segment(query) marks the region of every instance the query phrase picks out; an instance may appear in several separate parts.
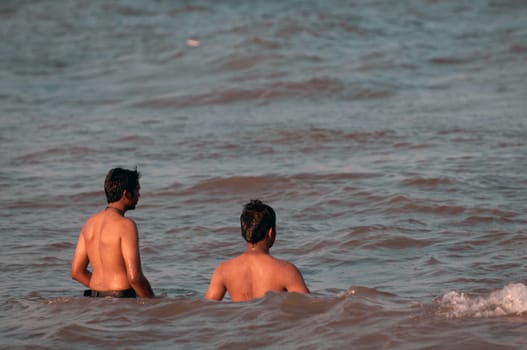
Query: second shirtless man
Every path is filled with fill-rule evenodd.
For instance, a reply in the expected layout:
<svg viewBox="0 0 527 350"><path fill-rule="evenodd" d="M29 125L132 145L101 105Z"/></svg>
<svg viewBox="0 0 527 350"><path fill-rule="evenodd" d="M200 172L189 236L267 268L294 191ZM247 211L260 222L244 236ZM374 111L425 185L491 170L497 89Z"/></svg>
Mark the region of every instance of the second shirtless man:
<svg viewBox="0 0 527 350"><path fill-rule="evenodd" d="M272 208L258 200L254 200L246 204L240 218L242 235L246 242L246 251L237 257L219 264L212 276L208 290L205 295L206 300L222 300L227 291L234 303L262 297L268 292L272 291L277 292L283 291L305 293L309 293L301 273L294 265L286 261L277 259L270 255L269 250L275 241L276 233L276 215Z"/></svg>

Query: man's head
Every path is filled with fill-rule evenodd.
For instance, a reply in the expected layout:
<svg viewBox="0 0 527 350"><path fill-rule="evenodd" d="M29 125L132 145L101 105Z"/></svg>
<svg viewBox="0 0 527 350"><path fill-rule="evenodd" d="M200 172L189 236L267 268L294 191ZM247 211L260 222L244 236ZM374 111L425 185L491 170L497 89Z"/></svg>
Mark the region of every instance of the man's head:
<svg viewBox="0 0 527 350"><path fill-rule="evenodd" d="M104 187L107 200L108 203L112 203L120 200L124 194L131 200L131 206L127 209L134 209L139 197L139 191L140 187L139 182L140 173L136 170L130 170L119 168L115 168L109 171L105 179Z"/></svg>
<svg viewBox="0 0 527 350"><path fill-rule="evenodd" d="M274 233L276 229L276 215L273 209L259 200L252 200L245 205L240 218L242 235L248 243L256 243L264 239L271 228L273 233ZM273 242L274 240L274 234L273 236Z"/></svg>

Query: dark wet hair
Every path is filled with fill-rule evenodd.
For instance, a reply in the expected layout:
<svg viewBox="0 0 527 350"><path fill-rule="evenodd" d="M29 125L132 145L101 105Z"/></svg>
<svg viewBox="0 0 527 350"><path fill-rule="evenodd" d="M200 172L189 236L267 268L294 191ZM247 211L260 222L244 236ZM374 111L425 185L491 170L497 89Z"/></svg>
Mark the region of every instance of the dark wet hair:
<svg viewBox="0 0 527 350"><path fill-rule="evenodd" d="M272 207L265 204L259 200L252 200L245 205L240 218L241 226L241 234L248 243L256 243L264 239L266 234L271 227L275 231L276 221L276 215Z"/></svg>
<svg viewBox="0 0 527 350"><path fill-rule="evenodd" d="M139 184L139 180L140 174L137 169L131 170L119 168L114 168L109 171L105 179L104 187L107 200L108 203L116 202L116 201L120 200L124 191L133 192Z"/></svg>

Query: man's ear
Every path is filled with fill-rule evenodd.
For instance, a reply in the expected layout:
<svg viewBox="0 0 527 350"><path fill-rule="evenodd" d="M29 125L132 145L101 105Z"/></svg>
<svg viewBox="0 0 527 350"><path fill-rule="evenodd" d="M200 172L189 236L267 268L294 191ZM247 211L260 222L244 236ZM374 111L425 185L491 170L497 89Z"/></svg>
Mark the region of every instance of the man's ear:
<svg viewBox="0 0 527 350"><path fill-rule="evenodd" d="M275 240L276 234L275 230L271 227L268 231L266 235L269 242L269 247L270 249L273 245Z"/></svg>

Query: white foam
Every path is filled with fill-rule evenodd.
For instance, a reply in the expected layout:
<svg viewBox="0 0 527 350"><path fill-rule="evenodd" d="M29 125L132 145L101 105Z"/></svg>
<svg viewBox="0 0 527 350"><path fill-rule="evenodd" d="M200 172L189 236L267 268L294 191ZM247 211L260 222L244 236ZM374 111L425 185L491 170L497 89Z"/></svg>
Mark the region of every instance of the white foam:
<svg viewBox="0 0 527 350"><path fill-rule="evenodd" d="M507 285L502 289L496 290L485 296L471 296L462 292L452 291L445 294L438 300L440 313L445 313L450 318L472 317L477 318L487 317L516 316L524 314L527 315L527 286L520 283L512 283Z"/></svg>

